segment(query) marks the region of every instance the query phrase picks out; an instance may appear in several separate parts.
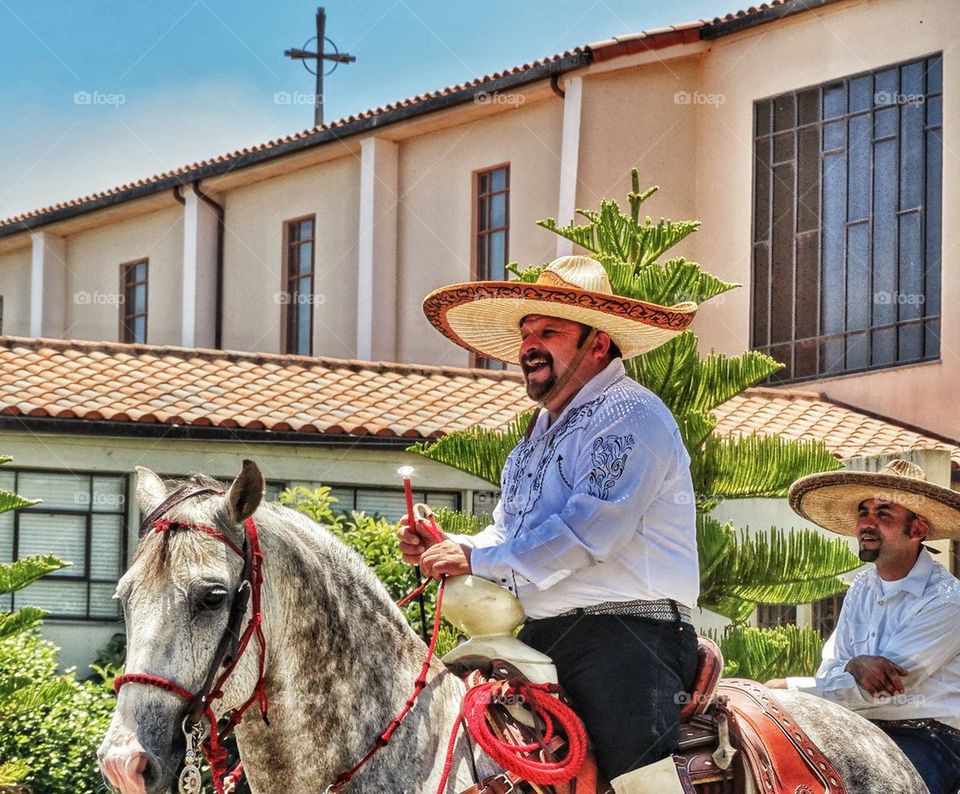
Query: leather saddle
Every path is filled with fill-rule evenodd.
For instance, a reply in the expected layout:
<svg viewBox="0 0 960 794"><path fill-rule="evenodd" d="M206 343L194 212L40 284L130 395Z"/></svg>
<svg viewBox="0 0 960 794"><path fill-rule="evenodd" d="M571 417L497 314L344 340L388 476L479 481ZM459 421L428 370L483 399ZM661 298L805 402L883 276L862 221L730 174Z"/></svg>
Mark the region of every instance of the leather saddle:
<svg viewBox="0 0 960 794"><path fill-rule="evenodd" d="M681 709L680 750L674 757L680 786L686 794L744 794L749 791L770 794L846 794L846 789L836 770L768 689L756 682L740 679L721 679L723 659L719 648L709 638L699 637L698 671L693 690ZM498 775L466 790L463 794L501 794L512 791L539 794L607 794L613 790L598 774L590 755L576 781L555 789L534 786L511 774ZM509 663L498 659L483 671L460 669L468 686L493 678L515 680L525 676ZM498 734L518 745L532 742L529 729L504 712L489 715ZM540 750L541 760L548 761L560 747L550 746Z"/></svg>
<svg viewBox="0 0 960 794"><path fill-rule="evenodd" d="M723 660L720 650L710 639L700 636L698 651L698 674L689 701L681 708L680 751L674 758L682 786L687 794L739 794L750 791L778 794L847 794L842 779L830 762L768 689L759 683L743 679L721 679Z"/></svg>

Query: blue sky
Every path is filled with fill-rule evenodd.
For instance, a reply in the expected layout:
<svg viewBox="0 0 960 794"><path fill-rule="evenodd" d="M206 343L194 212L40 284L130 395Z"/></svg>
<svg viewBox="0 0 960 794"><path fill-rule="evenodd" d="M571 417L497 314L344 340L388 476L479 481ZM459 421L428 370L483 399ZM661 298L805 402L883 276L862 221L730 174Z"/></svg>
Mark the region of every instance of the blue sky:
<svg viewBox="0 0 960 794"><path fill-rule="evenodd" d="M300 63L283 58L284 48L301 47L312 34L317 0L135 0L0 0L0 148L0 217L7 217L312 126L313 109L308 100L314 81ZM339 67L325 82L327 121L606 38L723 14L743 6L724 0L488 0L479 3L462 0L327 0L327 35L342 50L357 56L357 63Z"/></svg>

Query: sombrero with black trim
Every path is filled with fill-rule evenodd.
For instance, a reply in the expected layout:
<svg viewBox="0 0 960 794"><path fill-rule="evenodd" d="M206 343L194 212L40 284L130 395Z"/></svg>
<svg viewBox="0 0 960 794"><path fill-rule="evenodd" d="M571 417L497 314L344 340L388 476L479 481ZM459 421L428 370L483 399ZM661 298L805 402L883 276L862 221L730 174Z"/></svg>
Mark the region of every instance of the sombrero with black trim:
<svg viewBox="0 0 960 794"><path fill-rule="evenodd" d="M649 351L667 342L689 326L697 310L697 303L687 302L668 307L615 295L605 270L599 261L583 256L565 256L551 262L533 283L514 281L478 281L450 285L431 292L424 300L423 309L429 321L442 333L457 344L483 356L517 364L520 346L520 321L526 315L543 315L575 321L607 333L620 349L625 360Z"/></svg>
<svg viewBox="0 0 960 794"><path fill-rule="evenodd" d="M928 541L960 537L960 492L928 482L922 467L902 459L895 459L876 472L866 472L846 470L809 475L794 482L789 491L789 504L797 514L832 532L843 535L856 536L860 503L868 500L885 501L901 505L926 520L929 526Z"/></svg>

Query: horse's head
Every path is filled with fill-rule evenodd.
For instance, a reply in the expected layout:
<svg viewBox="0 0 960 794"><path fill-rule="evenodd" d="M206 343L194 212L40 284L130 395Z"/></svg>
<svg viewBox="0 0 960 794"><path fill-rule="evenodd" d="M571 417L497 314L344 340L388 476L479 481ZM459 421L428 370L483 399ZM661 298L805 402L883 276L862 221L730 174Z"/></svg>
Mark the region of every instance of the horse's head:
<svg viewBox="0 0 960 794"><path fill-rule="evenodd" d="M141 513L147 517L166 502L163 518L174 522L171 531L158 531L152 526L143 526L134 562L118 584L116 596L123 603L127 637L126 674L142 674L167 681L192 694L203 687L229 621L230 611L242 575L243 561L226 540L243 547L243 522L255 512L262 498L265 480L255 463L244 460L243 469L226 492L206 478L197 477L182 485L177 497L168 494L161 479L148 469L138 467L137 497ZM106 782L124 794L150 794L171 789L186 746L181 727L189 704L179 694L133 680L121 687L115 712L98 754ZM246 701L257 683L259 648L252 645L223 686L223 698L213 705L217 715ZM225 539L185 527L178 528L176 524L201 524L220 531ZM205 486L203 495L180 497Z"/></svg>

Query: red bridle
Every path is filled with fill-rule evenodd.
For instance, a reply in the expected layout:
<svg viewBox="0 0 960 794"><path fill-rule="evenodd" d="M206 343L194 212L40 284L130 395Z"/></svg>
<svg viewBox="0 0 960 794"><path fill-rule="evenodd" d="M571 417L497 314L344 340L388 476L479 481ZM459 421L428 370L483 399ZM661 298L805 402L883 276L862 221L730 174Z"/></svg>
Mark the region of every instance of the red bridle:
<svg viewBox="0 0 960 794"><path fill-rule="evenodd" d="M210 766L214 785L218 794L224 794L238 782L242 773L242 764L227 775L225 749L222 742L241 721L245 712L254 702L258 703L262 718L267 721L268 702L264 682L266 644L262 626L261 593L263 556L260 549L255 522L250 517L244 521L245 535L242 547L214 527L198 523L174 522L159 518L149 523L155 532L168 532L184 529L200 531L220 539L244 560L240 581L235 592L228 623L212 660L203 686L195 694L168 679L144 673L127 673L116 678L114 688L117 693L124 684L137 683L152 686L174 693L190 703L186 719L195 726L205 717L210 725L209 735L203 742L203 752ZM218 722L212 707L213 702L223 697L222 687L233 671L254 635L260 647L257 682L251 695L243 704L226 715L227 721L222 730L218 730ZM248 599L251 603L251 615L242 633L238 630L246 611Z"/></svg>

